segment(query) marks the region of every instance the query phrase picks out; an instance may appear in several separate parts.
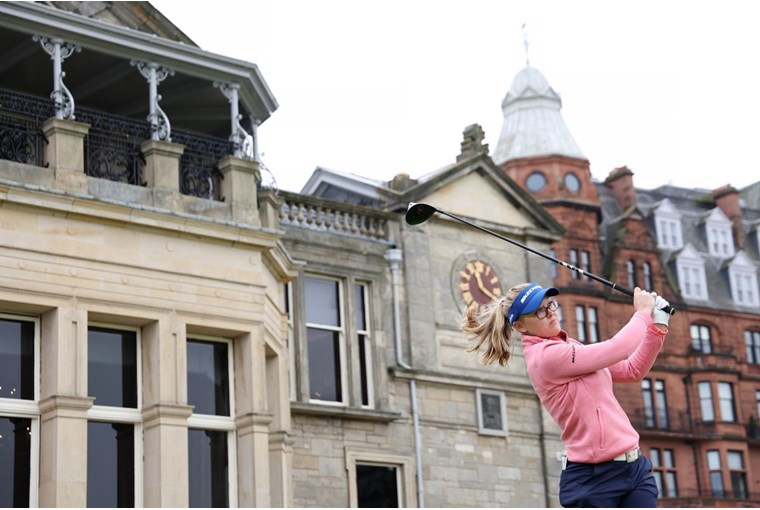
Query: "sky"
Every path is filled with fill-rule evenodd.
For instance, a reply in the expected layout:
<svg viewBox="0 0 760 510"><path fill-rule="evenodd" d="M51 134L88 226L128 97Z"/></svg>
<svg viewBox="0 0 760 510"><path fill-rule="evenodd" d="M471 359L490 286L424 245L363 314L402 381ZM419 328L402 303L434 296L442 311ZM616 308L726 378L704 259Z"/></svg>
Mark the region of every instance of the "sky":
<svg viewBox="0 0 760 510"><path fill-rule="evenodd" d="M491 151L495 148L503 124L502 101L517 73L528 64L542 72L563 101L562 118L590 164L592 177L601 181L616 167L626 166L633 171L635 187L649 189L668 184L689 188L713 189L728 184L740 189L760 179L760 166L755 149L760 143L760 39L754 2L742 0L701 1L535 0L265 0L227 1L158 0L150 2L204 50L256 64L280 107L259 128L259 153L270 174L263 177L281 189L299 192L317 167L385 181L403 172L415 179L455 162L466 126L481 124Z"/></svg>

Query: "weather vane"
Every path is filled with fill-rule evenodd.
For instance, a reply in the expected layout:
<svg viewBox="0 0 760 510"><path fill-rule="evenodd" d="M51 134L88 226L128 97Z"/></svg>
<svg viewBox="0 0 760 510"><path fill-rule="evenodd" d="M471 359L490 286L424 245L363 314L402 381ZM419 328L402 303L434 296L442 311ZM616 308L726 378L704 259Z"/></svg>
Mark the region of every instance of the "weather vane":
<svg viewBox="0 0 760 510"><path fill-rule="evenodd" d="M529 56L529 43L526 28L527 23L525 21L522 25L523 39L524 49L525 47L526 66L530 67Z"/></svg>

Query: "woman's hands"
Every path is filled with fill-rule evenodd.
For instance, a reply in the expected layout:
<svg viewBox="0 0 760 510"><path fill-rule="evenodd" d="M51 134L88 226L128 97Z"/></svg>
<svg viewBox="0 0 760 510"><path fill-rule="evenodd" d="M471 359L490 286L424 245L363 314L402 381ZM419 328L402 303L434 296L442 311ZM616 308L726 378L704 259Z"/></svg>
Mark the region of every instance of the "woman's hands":
<svg viewBox="0 0 760 510"><path fill-rule="evenodd" d="M645 291L638 287L635 287L634 292L633 302L634 308L636 312L643 311L649 315L652 315L654 309L655 297L652 293Z"/></svg>
<svg viewBox="0 0 760 510"><path fill-rule="evenodd" d="M634 297L633 302L635 311L642 311L653 316L654 323L663 331L667 331L668 327L669 314L661 309L669 306L669 303L655 293L648 292L636 287L634 290Z"/></svg>

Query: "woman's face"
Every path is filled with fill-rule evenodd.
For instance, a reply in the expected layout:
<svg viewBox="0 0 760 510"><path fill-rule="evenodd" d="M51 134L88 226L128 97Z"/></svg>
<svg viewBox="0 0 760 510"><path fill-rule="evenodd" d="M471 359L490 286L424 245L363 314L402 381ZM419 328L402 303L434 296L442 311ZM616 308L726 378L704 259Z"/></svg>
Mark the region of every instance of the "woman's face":
<svg viewBox="0 0 760 510"><path fill-rule="evenodd" d="M548 297L543 300L539 309L534 312L520 316L514 324L517 330L524 334L546 338L555 336L559 333L560 329L559 317L557 311L549 309L549 303L555 299L552 297ZM539 319L536 315L544 317Z"/></svg>

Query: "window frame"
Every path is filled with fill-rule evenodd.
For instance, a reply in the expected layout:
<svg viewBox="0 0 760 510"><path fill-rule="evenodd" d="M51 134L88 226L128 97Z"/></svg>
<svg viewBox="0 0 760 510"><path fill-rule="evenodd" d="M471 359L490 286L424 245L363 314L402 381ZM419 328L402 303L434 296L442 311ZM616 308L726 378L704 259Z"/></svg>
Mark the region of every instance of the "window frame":
<svg viewBox="0 0 760 510"><path fill-rule="evenodd" d="M394 466L398 469L397 473L399 496L399 508L413 508L417 506L417 500L415 488L415 475L413 457L376 451L359 450L347 446L345 456L345 463L348 476L349 502L349 508L356 508L358 504L358 495L356 465Z"/></svg>
<svg viewBox="0 0 760 510"><path fill-rule="evenodd" d="M726 455L729 478L731 483L730 488L732 498L738 500L744 500L748 499L750 494L747 477L747 465L744 459L744 452L740 450L727 450ZM740 477L743 487L743 492L739 495L735 486L736 474ZM741 465L741 467L732 467L732 459L736 458L737 455Z"/></svg>
<svg viewBox="0 0 760 510"><path fill-rule="evenodd" d="M725 422L736 423L737 419L736 403L735 399L734 384L727 381L717 381L717 387L718 407L721 413L721 421ZM726 398L723 394L723 389L727 390L730 393ZM730 411L730 420L725 416Z"/></svg>
<svg viewBox="0 0 760 510"><path fill-rule="evenodd" d="M303 308L304 322L304 346L307 370L310 375L312 367L309 352L309 341L308 332L309 328L338 333L338 351L341 389L340 393L341 397L340 401L326 400L312 397L312 390L310 382L310 376L305 378L307 382L307 402L331 406L348 407L351 398L348 389L348 361L346 319L346 302L344 286L345 280L338 277L314 274L305 274L302 286L304 290ZM306 319L308 306L305 287L307 279L314 279L325 280L334 282L337 290L338 301L337 305L339 326L308 322Z"/></svg>
<svg viewBox="0 0 760 510"><path fill-rule="evenodd" d="M708 477L710 484L710 491L713 496L722 498L726 496L725 480L723 479L722 462L720 450L710 449L705 452L706 463L708 470ZM719 480L720 484L720 488L716 488L714 482ZM717 466L712 462L717 459Z"/></svg>
<svg viewBox="0 0 760 510"><path fill-rule="evenodd" d="M653 273L652 272L652 265L648 261L644 261L642 264L643 283L646 290L652 290L654 286L652 278Z"/></svg>
<svg viewBox="0 0 760 510"><path fill-rule="evenodd" d="M712 389L712 383L709 381L699 381L697 384L697 394L700 406L700 417L704 423L715 423L716 419L715 404ZM708 408L706 407L709 402L710 417L708 419L705 412ZM701 388L706 388L708 391L704 394Z"/></svg>
<svg viewBox="0 0 760 510"><path fill-rule="evenodd" d="M690 328L691 344L690 348L692 352L704 355L713 354L712 332L712 328L710 325L698 322L694 323L690 324ZM699 333L695 339L695 329ZM705 332L707 333L707 338L702 334Z"/></svg>
<svg viewBox="0 0 760 510"><path fill-rule="evenodd" d="M674 498L679 496L678 484L677 468L675 464L675 457L673 449L669 448L664 448L654 447L650 449L650 459L652 463L652 472L655 477L658 489L658 498Z"/></svg>
<svg viewBox="0 0 760 510"><path fill-rule="evenodd" d="M187 420L187 428L198 430L226 431L227 435L228 473L228 508L238 507L237 435L235 397L234 346L234 339L217 336L185 333L185 344L195 340L206 342L216 342L228 344L227 354L230 416L224 416L195 413L195 408ZM189 394L187 405L193 405L189 400ZM185 366L185 373L187 376L187 366Z"/></svg>
<svg viewBox="0 0 760 510"><path fill-rule="evenodd" d="M641 382L644 403L646 426L652 429L669 430L669 420L665 379L644 378Z"/></svg>
<svg viewBox="0 0 760 510"><path fill-rule="evenodd" d="M357 342L357 358L360 368L359 372L360 388L366 387L367 395L367 404L364 403L363 392L360 391L360 405L362 408L373 409L376 407L376 400L374 366L375 361L374 344L372 333L373 331L370 306L371 297L370 293L371 289L370 283L356 279L352 284L354 289L354 297L356 297L356 291L361 290L362 296L362 308L361 312L365 326L362 330L357 323L358 306L359 302L353 302L354 312L354 336ZM360 369L364 366L364 372Z"/></svg>
<svg viewBox="0 0 760 510"><path fill-rule="evenodd" d="M40 361L41 351L41 322L40 317L8 313L0 313L0 319L15 321L24 321L32 323L34 332L33 347L34 358L33 363L34 384L32 400L20 399L0 398L0 417L7 418L26 418L31 420L30 431L30 454L29 507L31 508L39 506L39 483L41 415L39 403L41 390L40 385L41 365Z"/></svg>
<svg viewBox="0 0 760 510"><path fill-rule="evenodd" d="M92 406L88 409L86 414L87 422L134 424L134 503L135 507L143 506L143 426L142 409L143 405L142 398L142 333L140 328L118 324L93 321L88 321L87 327L88 337L88 351L89 349L89 332L91 327L116 331L129 331L135 333L136 378L137 403L135 408L100 405L96 405L97 399L95 399ZM88 369L89 367L89 355L88 357Z"/></svg>
<svg viewBox="0 0 760 510"><path fill-rule="evenodd" d="M504 437L509 435L508 417L506 403L506 394L502 391L476 388L476 403L478 423L478 430L479 434ZM486 428L484 421L484 412L482 400L484 396L493 396L499 398L499 410L501 421L501 429Z"/></svg>

